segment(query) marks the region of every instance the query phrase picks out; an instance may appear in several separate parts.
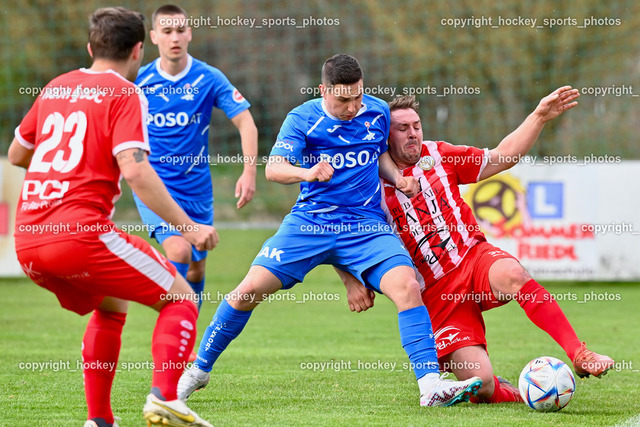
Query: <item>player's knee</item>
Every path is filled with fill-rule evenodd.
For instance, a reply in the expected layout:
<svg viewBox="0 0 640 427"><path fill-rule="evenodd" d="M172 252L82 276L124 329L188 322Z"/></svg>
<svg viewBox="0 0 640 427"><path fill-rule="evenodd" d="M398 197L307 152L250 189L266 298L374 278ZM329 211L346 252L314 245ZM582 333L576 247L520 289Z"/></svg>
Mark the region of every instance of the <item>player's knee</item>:
<svg viewBox="0 0 640 427"><path fill-rule="evenodd" d="M516 261L511 259L496 261L494 269L493 266L489 277L491 285L498 300L503 300L500 294L507 294L510 296L507 300L511 300L513 295L516 295L527 281L529 281L531 278L527 271Z"/></svg>
<svg viewBox="0 0 640 427"><path fill-rule="evenodd" d="M162 246L165 251L167 258L172 261L186 264L191 262L192 249L192 245L185 239L181 236L171 236L163 242Z"/></svg>
<svg viewBox="0 0 640 427"><path fill-rule="evenodd" d="M260 266L252 266L246 276L238 286L226 296L229 303L233 308L240 310L251 310L264 300L277 291L282 288L282 281L267 269Z"/></svg>
<svg viewBox="0 0 640 427"><path fill-rule="evenodd" d="M227 295L228 302L236 309L241 310L247 310L252 309L264 299L266 294L265 290L262 287L260 282L250 277L246 277L236 288Z"/></svg>
<svg viewBox="0 0 640 427"><path fill-rule="evenodd" d="M423 304L420 294L420 285L415 278L404 278L401 280L396 280L381 286L383 293L393 301L401 311Z"/></svg>
<svg viewBox="0 0 640 427"><path fill-rule="evenodd" d="M411 278L406 280L402 282L403 287L402 290L406 295L420 296L420 285L418 281L414 278Z"/></svg>
<svg viewBox="0 0 640 427"><path fill-rule="evenodd" d="M509 286L514 293L519 291L526 282L531 279L527 271L518 263L513 263L503 270L504 277Z"/></svg>

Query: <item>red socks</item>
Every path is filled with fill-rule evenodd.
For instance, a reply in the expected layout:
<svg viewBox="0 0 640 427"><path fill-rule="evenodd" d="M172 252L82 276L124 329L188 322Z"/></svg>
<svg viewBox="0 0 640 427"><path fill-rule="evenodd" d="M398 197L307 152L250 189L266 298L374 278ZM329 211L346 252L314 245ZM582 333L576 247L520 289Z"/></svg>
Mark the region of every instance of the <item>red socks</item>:
<svg viewBox="0 0 640 427"><path fill-rule="evenodd" d="M484 403L491 404L509 402L521 402L522 400L519 394L515 389L515 386L511 386L514 390L510 390L500 384L498 379L494 374L493 378L494 384L494 392L492 396L487 400L481 400L474 396L470 397L470 402L475 404Z"/></svg>
<svg viewBox="0 0 640 427"><path fill-rule="evenodd" d="M95 309L90 319L87 326L83 340L82 351L84 383L88 412L88 419L97 418L103 418L108 423L114 423L110 402L111 389L117 366L121 342L121 334L126 318L126 313L110 312Z"/></svg>
<svg viewBox="0 0 640 427"><path fill-rule="evenodd" d="M571 325L558 304L548 291L532 279L524 284L519 293L517 300L530 320L538 327L546 332L563 348L570 360L574 360L575 354L581 347L581 343Z"/></svg>
<svg viewBox="0 0 640 427"><path fill-rule="evenodd" d="M197 306L191 301L183 300L181 301L171 302L164 306L160 312L152 338L152 351L154 366L152 381L152 388L157 388L166 400L177 400L177 383L184 369L195 342L196 324L198 313Z"/></svg>
<svg viewBox="0 0 640 427"><path fill-rule="evenodd" d="M126 318L126 313L110 312L95 309L88 323L83 340L82 352L85 392L88 410L88 419L102 418L108 423L114 422L110 401L112 384L116 372L121 344L121 334ZM152 352L154 364L152 387L157 387L166 400L177 400L177 383L183 371L188 357L194 346L196 332L195 328L198 311L196 305L190 301L178 301L167 304L160 312L152 340Z"/></svg>

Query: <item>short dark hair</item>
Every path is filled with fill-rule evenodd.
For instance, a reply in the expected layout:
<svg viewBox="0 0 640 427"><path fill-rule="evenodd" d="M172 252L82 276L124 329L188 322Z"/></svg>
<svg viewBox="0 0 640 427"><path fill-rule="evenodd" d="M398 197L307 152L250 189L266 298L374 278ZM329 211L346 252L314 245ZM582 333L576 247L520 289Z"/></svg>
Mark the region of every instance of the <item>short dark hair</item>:
<svg viewBox="0 0 640 427"><path fill-rule="evenodd" d="M337 84L352 85L360 81L363 77L362 69L357 59L349 55L343 54L336 54L325 61L325 62L322 68L322 81L323 85L330 87Z"/></svg>
<svg viewBox="0 0 640 427"><path fill-rule="evenodd" d="M161 6L154 11L152 15L152 27L155 27L156 20L157 16L162 15L174 16L175 15L182 15L186 18L188 13L182 8L176 5L170 4L166 4ZM185 20L185 26L187 26Z"/></svg>
<svg viewBox="0 0 640 427"><path fill-rule="evenodd" d="M413 95L403 95L405 96L400 96L393 99L389 104L389 108L391 112L397 110L409 109L413 109L417 113L419 114L419 104Z"/></svg>
<svg viewBox="0 0 640 427"><path fill-rule="evenodd" d="M145 38L145 34L144 15L138 12L132 11L122 7L110 7L98 9L90 16L89 29L89 42L92 52L93 58L99 58L119 61L126 60L131 53L134 46L139 42L144 42Z"/></svg>

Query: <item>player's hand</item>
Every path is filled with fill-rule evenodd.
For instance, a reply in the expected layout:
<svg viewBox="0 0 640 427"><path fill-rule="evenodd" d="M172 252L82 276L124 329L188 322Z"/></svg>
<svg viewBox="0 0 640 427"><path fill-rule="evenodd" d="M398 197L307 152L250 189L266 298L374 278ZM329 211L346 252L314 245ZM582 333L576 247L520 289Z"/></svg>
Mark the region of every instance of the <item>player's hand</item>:
<svg viewBox="0 0 640 427"><path fill-rule="evenodd" d="M196 224L183 231L182 234L187 241L188 241L200 251L211 250L215 248L220 240L217 231L213 226L201 224Z"/></svg>
<svg viewBox="0 0 640 427"><path fill-rule="evenodd" d="M564 112L574 107L579 104L575 100L580 96L579 91L569 86L564 86L557 89L549 95L543 98L535 110L533 114L537 115L543 123L553 119L557 117Z"/></svg>
<svg viewBox="0 0 640 427"><path fill-rule="evenodd" d="M255 173L251 174L251 173L245 171L240 177L236 183L235 192L235 197L240 199L237 202L237 209L241 208L247 204L252 200L255 193L256 185Z"/></svg>
<svg viewBox="0 0 640 427"><path fill-rule="evenodd" d="M414 197L420 190L419 181L413 176L408 177L404 177L404 176L397 179L396 184L396 188L410 198Z"/></svg>
<svg viewBox="0 0 640 427"><path fill-rule="evenodd" d="M359 312L357 313L365 311L374 306L375 293L363 285L354 277L350 284L344 283L347 291L347 299L350 311Z"/></svg>
<svg viewBox="0 0 640 427"><path fill-rule="evenodd" d="M312 182L317 181L322 182L326 182L330 180L334 172L334 169L329 162L323 160L318 163L309 169L305 170L304 180L307 182Z"/></svg>

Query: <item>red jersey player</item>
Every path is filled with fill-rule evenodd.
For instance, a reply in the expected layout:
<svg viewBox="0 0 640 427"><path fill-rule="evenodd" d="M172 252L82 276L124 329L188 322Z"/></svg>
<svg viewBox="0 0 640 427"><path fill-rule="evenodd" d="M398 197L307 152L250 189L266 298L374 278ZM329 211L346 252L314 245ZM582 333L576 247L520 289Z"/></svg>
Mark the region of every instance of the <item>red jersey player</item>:
<svg viewBox="0 0 640 427"><path fill-rule="evenodd" d="M197 310L190 287L169 262L142 239L119 231L111 220L115 202L120 194L119 182L122 175L146 204L171 224L184 230L183 235L199 249L210 250L216 245L218 238L214 227L194 223L173 200L147 160L148 140L146 125L147 101L133 84L143 56L144 16L123 8L105 8L95 11L90 20L88 49L93 59L92 68L73 71L58 77L47 85L17 129L9 153L10 162L27 169L17 212L15 237L17 256L26 274L40 286L55 293L62 307L83 315L93 311L83 339L82 358L88 417L85 427L116 426L110 404L110 395L117 364L128 301L135 301L155 308L159 313L152 340L153 369L152 388L142 412L149 425L210 426L176 397L177 382L194 344Z"/></svg>
<svg viewBox="0 0 640 427"><path fill-rule="evenodd" d="M389 152L405 176L413 176L419 180L421 192L410 198L384 183L383 210L415 262L422 288L422 296L431 316L441 367L450 370L461 380L474 376L482 377L483 386L472 401L494 403L522 400L516 387L494 375L486 349L485 328L481 311L502 305L511 300L517 300L531 321L551 336L563 349L572 362L579 377L601 376L614 365L612 358L589 351L579 339L558 304L544 288L533 279L514 257L487 242L474 217L471 209L461 197L458 186L483 180L513 166L534 144L545 123L577 105L578 91L566 85L542 99L535 111L494 149L484 150L468 146L456 146L440 141L424 141L416 101L412 96L399 97L390 103L391 121ZM345 273L339 272L347 287L350 308L355 311L365 310L373 304L372 295Z"/></svg>

